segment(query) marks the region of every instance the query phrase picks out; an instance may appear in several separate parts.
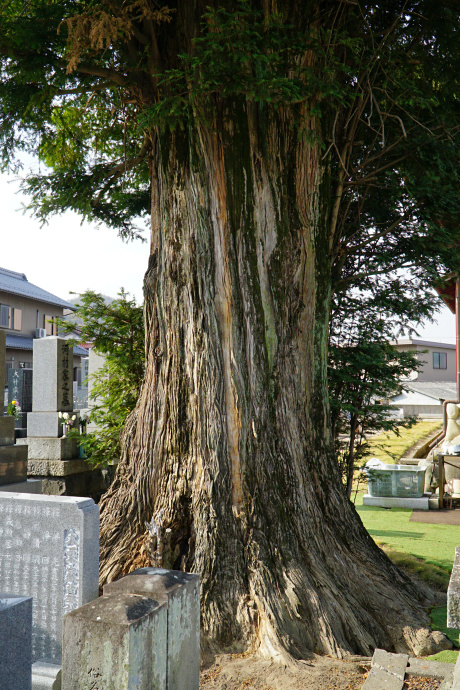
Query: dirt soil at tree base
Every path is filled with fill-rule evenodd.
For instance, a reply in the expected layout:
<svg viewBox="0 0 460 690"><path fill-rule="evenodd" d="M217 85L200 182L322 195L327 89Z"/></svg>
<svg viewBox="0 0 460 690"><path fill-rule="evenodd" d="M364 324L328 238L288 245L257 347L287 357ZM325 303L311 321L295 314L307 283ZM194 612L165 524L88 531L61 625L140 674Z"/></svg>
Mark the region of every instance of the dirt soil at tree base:
<svg viewBox="0 0 460 690"><path fill-rule="evenodd" d="M252 655L219 655L215 660L213 664L202 670L200 680L200 690L360 690L367 676L370 666L370 658L367 663L344 661L325 656L316 656L306 662L300 662L294 666L287 666Z"/></svg>

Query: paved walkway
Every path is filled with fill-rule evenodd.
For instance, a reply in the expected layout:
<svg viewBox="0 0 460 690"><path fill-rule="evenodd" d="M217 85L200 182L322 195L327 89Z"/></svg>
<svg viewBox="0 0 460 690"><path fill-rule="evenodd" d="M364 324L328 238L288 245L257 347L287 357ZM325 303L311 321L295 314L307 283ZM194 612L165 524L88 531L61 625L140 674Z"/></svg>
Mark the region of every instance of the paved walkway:
<svg viewBox="0 0 460 690"><path fill-rule="evenodd" d="M447 510L431 510L427 511L419 510L415 510L414 509L409 521L416 522L435 524L460 525L460 509L449 509Z"/></svg>
<svg viewBox="0 0 460 690"><path fill-rule="evenodd" d="M460 685L458 673L460 669L452 664L429 661L422 659L409 658L406 654L392 654L380 649L376 649L371 662L371 670L361 690L403 690L404 681L411 677L439 679L441 683L438 690L460 690Z"/></svg>

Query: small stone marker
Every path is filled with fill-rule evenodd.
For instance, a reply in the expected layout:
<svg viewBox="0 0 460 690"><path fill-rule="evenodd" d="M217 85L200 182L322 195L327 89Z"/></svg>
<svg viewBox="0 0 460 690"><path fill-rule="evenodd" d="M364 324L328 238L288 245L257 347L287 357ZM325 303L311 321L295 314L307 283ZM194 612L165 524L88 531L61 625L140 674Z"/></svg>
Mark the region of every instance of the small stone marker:
<svg viewBox="0 0 460 690"><path fill-rule="evenodd" d="M104 596L66 615L64 621L62 682L65 690L166 690L167 620L167 606L147 597L122 593Z"/></svg>
<svg viewBox="0 0 460 690"><path fill-rule="evenodd" d="M52 437L57 438L62 435L62 425L57 412L72 412L73 408L72 384L73 378L73 352L65 339L54 336L34 340L33 345L34 367L33 373L32 404L33 412L28 414L28 437Z"/></svg>
<svg viewBox="0 0 460 690"><path fill-rule="evenodd" d="M200 638L200 584L199 575L157 568L141 568L118 580L104 586L104 595L113 595L117 593L128 593L146 596L167 604L168 626L167 690L199 690Z"/></svg>
<svg viewBox="0 0 460 690"><path fill-rule="evenodd" d="M9 594L0 593L0 690L30 690L32 679L31 663L32 649L32 597L16 597Z"/></svg>
<svg viewBox="0 0 460 690"><path fill-rule="evenodd" d="M99 509L92 499L60 496L45 496L5 492L0 494L0 590L16 596L33 596L32 662L43 660L60 665L62 654L62 623L64 614L84 604L98 596L99 538Z"/></svg>
<svg viewBox="0 0 460 690"><path fill-rule="evenodd" d="M448 588L447 597L447 626L448 628L460 630L460 547L455 547L455 557Z"/></svg>

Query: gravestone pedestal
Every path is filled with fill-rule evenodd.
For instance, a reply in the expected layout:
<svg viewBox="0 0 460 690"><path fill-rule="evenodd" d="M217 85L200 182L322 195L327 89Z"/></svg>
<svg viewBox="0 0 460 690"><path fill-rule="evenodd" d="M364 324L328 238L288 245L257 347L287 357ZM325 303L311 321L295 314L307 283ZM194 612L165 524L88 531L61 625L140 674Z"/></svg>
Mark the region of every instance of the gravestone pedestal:
<svg viewBox="0 0 460 690"><path fill-rule="evenodd" d="M0 416L0 486L5 486L16 483L27 481L27 445L21 447L14 445L14 425L15 421L13 417L7 415L5 416Z"/></svg>
<svg viewBox="0 0 460 690"><path fill-rule="evenodd" d="M0 689L5 690L31 690L32 626L32 597L17 597L10 594L0 593Z"/></svg>

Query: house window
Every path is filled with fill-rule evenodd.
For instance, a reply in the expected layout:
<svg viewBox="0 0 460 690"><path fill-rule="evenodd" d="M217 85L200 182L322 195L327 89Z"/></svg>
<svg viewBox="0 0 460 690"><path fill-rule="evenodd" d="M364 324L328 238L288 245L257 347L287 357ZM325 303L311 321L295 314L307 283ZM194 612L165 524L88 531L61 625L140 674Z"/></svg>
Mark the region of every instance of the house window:
<svg viewBox="0 0 460 690"><path fill-rule="evenodd" d="M0 327L7 328L9 328L10 324L10 308L8 305L0 304Z"/></svg>
<svg viewBox="0 0 460 690"><path fill-rule="evenodd" d="M44 314L44 327L46 331L46 336L50 336L54 334L54 316Z"/></svg>
<svg viewBox="0 0 460 690"><path fill-rule="evenodd" d="M32 369L32 362L19 362L19 368L26 369Z"/></svg>
<svg viewBox="0 0 460 690"><path fill-rule="evenodd" d="M16 330L21 331L22 329L22 309L15 308L11 311L13 311L13 329Z"/></svg>
<svg viewBox="0 0 460 690"><path fill-rule="evenodd" d="M436 369L447 369L447 353L433 352L433 368Z"/></svg>

